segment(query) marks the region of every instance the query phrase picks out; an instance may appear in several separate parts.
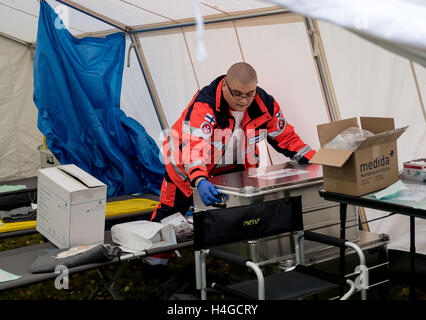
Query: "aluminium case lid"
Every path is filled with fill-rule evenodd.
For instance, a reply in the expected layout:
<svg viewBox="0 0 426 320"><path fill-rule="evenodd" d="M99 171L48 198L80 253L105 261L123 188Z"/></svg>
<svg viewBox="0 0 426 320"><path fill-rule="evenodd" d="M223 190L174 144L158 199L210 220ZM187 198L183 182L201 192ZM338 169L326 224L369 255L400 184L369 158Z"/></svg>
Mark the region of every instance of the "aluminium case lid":
<svg viewBox="0 0 426 320"><path fill-rule="evenodd" d="M236 195L245 197L268 194L283 190L299 188L306 185L317 185L322 184L323 180L322 175L322 166L314 164L296 164L290 162L263 168L251 168L248 170L221 175L209 178L208 181L215 185L218 190L225 194Z"/></svg>

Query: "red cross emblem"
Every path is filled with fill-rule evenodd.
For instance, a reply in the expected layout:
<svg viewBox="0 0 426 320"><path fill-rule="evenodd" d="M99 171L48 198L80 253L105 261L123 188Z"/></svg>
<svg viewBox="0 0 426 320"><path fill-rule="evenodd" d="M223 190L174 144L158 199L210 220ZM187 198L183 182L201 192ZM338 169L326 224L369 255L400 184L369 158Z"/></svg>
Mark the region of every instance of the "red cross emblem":
<svg viewBox="0 0 426 320"><path fill-rule="evenodd" d="M212 131L212 127L210 123L206 122L205 122L201 125L201 129L203 133L203 134L207 135L211 135Z"/></svg>

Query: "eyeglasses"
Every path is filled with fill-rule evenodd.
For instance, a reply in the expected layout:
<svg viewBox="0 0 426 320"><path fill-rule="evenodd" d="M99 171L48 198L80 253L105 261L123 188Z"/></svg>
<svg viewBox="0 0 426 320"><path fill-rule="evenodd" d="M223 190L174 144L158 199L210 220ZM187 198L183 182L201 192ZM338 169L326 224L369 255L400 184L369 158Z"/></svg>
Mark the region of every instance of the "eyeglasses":
<svg viewBox="0 0 426 320"><path fill-rule="evenodd" d="M242 99L246 98L249 99L253 98L256 94L256 89L252 91L251 91L245 95L237 94L233 93L233 91L229 85L226 79L225 78L225 82L232 97L238 99Z"/></svg>

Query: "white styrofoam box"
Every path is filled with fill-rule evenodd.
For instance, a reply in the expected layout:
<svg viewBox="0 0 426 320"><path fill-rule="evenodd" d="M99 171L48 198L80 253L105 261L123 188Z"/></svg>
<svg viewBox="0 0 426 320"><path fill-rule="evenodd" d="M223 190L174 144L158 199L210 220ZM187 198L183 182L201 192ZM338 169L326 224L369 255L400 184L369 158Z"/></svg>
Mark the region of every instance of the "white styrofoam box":
<svg viewBox="0 0 426 320"><path fill-rule="evenodd" d="M105 215L106 203L106 185L83 170L73 164L59 166L40 169L38 174L37 203L37 219L36 230L59 248L68 248L73 246L100 243L104 242Z"/></svg>
<svg viewBox="0 0 426 320"><path fill-rule="evenodd" d="M144 221L133 221L124 223L116 224L111 228L111 234L113 242L117 244L126 252L137 252L142 250L151 249L169 246L177 244L176 237L174 232L173 225L143 220Z"/></svg>

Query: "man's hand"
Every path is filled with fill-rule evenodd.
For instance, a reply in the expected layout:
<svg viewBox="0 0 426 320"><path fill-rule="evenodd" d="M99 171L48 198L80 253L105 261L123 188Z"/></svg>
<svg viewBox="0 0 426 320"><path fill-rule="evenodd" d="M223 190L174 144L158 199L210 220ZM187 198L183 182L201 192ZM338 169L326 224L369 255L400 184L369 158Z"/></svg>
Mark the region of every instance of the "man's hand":
<svg viewBox="0 0 426 320"><path fill-rule="evenodd" d="M197 182L197 188L199 192L201 199L206 206L209 206L217 202L221 202L222 201L219 197L219 192L218 192L213 184L209 182L205 179L201 179L201 180Z"/></svg>

